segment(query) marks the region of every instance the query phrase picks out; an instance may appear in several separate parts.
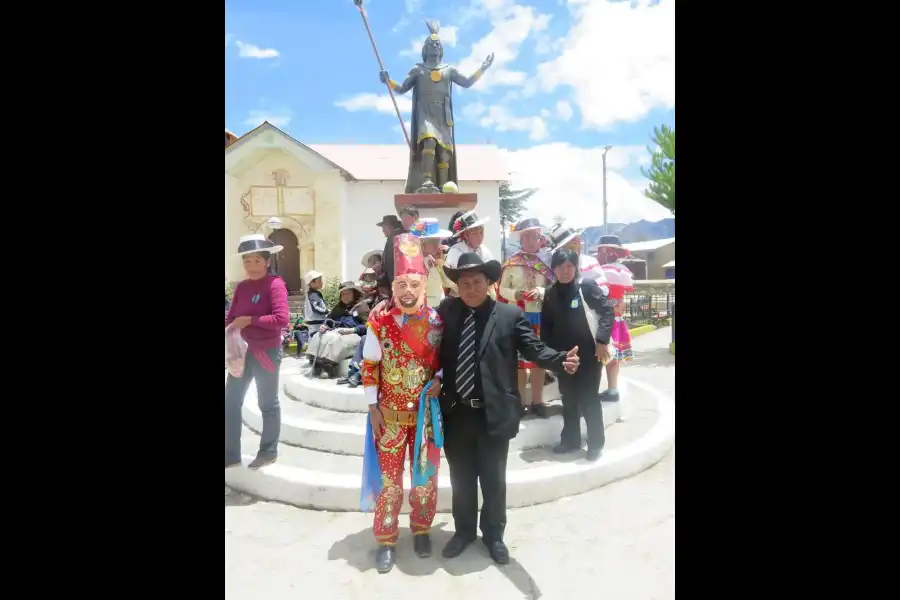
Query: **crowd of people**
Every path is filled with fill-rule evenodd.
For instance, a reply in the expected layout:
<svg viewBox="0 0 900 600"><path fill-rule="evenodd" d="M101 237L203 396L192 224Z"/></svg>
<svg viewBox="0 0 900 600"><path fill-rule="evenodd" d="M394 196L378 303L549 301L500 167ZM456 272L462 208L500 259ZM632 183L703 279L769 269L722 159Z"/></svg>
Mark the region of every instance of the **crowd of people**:
<svg viewBox="0 0 900 600"><path fill-rule="evenodd" d="M629 254L615 235L602 237L597 259L583 255L579 232L559 224L547 232L537 218L527 217L510 229L522 248L501 265L483 244L485 222L473 211L454 214L446 231L433 219L421 219L415 207L407 206L377 223L386 237L384 251L372 250L363 257L359 280L341 283L338 302L329 309L322 294L323 274L314 270L306 274L305 324L311 336L305 351L317 377L335 378L342 361L350 359L348 374L335 383L362 387L369 407L360 508L375 511L376 569L385 574L394 566L399 514L403 500L403 473L408 454L412 484L409 494L415 554L431 556L430 528L437 504L440 451L443 447L450 469L455 534L443 550L444 557L455 558L475 539L478 526L490 555L500 565L510 561L503 539L506 521L506 464L510 440L516 436L523 416L548 417L544 399L545 371L556 373L563 407L563 425L555 454L582 451L580 421L583 416L588 429L586 460L597 461L605 443L601 399L618 400L618 365L634 358L624 314L624 293L632 288L631 273L620 260ZM248 345L246 367L241 377L229 375L225 387L225 468L240 464L241 407L249 380L256 379L263 426L259 452L248 468L260 468L276 460L280 422L278 369L281 359L281 330L288 325L287 291L281 279L267 271L268 260L281 249L259 235L243 237L238 248L247 278L238 285L226 313L225 326L239 328ZM604 366L610 382L606 393L598 393ZM477 489L480 483L483 501L479 523Z"/></svg>

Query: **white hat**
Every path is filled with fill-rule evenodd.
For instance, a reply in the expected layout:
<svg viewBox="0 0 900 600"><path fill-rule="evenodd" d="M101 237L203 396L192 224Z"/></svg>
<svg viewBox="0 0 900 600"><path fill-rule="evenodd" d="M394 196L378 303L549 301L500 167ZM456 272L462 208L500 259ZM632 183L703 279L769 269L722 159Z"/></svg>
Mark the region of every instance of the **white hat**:
<svg viewBox="0 0 900 600"><path fill-rule="evenodd" d="M452 237L452 232L440 229L438 219L434 218L422 218L415 222L409 232L421 239L443 239Z"/></svg>
<svg viewBox="0 0 900 600"><path fill-rule="evenodd" d="M323 273L319 272L315 270L310 270L305 274L304 279L307 285L312 281L319 278L323 276Z"/></svg>
<svg viewBox="0 0 900 600"><path fill-rule="evenodd" d="M283 245L276 245L261 234L252 234L243 236L239 240L239 245L237 254L241 256L252 253L265 252L276 254L283 250Z"/></svg>
<svg viewBox="0 0 900 600"><path fill-rule="evenodd" d="M382 256L383 261L383 249L375 249L367 252L363 255L361 262L362 266L369 267L368 261L372 256L377 255Z"/></svg>
<svg viewBox="0 0 900 600"><path fill-rule="evenodd" d="M470 229L478 227L489 221L489 217L479 218L475 212L476 211L470 211L455 219L453 226L453 237L457 237L463 232Z"/></svg>

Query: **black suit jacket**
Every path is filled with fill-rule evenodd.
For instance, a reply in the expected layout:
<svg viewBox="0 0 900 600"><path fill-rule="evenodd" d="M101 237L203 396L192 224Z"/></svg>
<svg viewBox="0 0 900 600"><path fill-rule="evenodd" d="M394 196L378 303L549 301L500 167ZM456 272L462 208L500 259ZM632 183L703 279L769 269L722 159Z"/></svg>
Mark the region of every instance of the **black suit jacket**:
<svg viewBox="0 0 900 600"><path fill-rule="evenodd" d="M518 434L521 411L517 380L518 362L517 351L522 353L526 359L545 369L559 370L567 352L552 349L544 344L535 334L531 326L518 306L499 303L489 299L493 307L480 340L477 358L479 362L487 422L488 434L512 439ZM455 325L459 320L465 304L460 298L445 298L437 309L445 327L440 349L440 359L445 378L442 382L441 406L445 417L451 409L451 405L457 400L454 377L457 359L460 330Z"/></svg>
<svg viewBox="0 0 900 600"><path fill-rule="evenodd" d="M395 266L394 265L394 236L404 233L408 233L408 230L400 229L396 229L391 235L386 238L382 259L382 276L377 283L380 286L386 286L390 288L394 279Z"/></svg>

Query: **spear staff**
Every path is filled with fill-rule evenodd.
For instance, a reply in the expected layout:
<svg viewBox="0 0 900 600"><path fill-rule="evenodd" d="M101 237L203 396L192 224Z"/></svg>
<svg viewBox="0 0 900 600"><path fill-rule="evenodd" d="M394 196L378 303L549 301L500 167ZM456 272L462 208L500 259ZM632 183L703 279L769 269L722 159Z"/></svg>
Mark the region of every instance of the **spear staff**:
<svg viewBox="0 0 900 600"><path fill-rule="evenodd" d="M354 3L357 7L359 11L372 46L381 71L386 71L375 42L373 35L369 26L365 10L363 6L363 0L354 0ZM386 86L397 116L399 120L407 145L411 147L410 140L405 123L402 117L395 97L389 80Z"/></svg>

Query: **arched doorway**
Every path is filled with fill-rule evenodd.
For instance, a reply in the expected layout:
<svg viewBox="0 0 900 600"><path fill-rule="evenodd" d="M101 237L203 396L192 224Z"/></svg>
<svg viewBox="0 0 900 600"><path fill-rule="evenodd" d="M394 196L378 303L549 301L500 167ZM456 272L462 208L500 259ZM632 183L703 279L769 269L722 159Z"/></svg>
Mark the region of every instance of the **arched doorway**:
<svg viewBox="0 0 900 600"><path fill-rule="evenodd" d="M277 245L282 245L283 249L277 256L276 273L284 279L289 292L299 293L303 291L300 269L300 254L297 237L291 230L282 228L274 231L268 238Z"/></svg>

